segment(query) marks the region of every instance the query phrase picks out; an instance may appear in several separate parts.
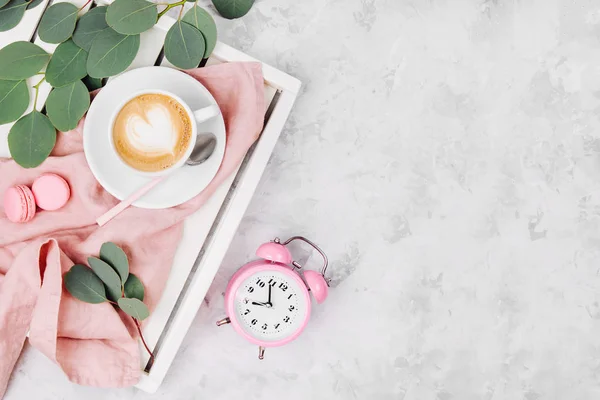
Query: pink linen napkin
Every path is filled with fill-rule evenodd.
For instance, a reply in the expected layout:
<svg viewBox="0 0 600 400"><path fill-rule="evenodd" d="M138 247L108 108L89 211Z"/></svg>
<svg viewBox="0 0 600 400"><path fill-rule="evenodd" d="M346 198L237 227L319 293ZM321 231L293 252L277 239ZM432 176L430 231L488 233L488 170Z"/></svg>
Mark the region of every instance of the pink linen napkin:
<svg viewBox="0 0 600 400"><path fill-rule="evenodd" d="M262 70L260 63L230 63L186 72L207 87L219 104L225 121L227 136L225 155L216 177L201 194L184 204L165 210L148 210L131 207L100 229L94 220L116 204L117 200L105 191L94 178L86 162L82 147L82 121L74 131L59 134L58 141L51 157L36 169L23 169L10 159L0 159L0 197L10 185L31 184L34 178L45 172L57 172L71 184L72 196L65 208L54 212L39 212L31 222L24 224L10 223L0 207L0 399L2 397L29 330L30 342L62 368L70 380L79 384L107 387L130 386L138 381L141 371L136 329L128 318L106 303L94 305L75 300L62 286L62 276L75 263L85 263L88 256L97 255L103 242L112 241L123 247L130 259L130 270L143 281L146 291L145 302L152 310L159 300L170 271L175 251L182 234L182 220L199 208L238 165L262 129L265 111Z"/></svg>

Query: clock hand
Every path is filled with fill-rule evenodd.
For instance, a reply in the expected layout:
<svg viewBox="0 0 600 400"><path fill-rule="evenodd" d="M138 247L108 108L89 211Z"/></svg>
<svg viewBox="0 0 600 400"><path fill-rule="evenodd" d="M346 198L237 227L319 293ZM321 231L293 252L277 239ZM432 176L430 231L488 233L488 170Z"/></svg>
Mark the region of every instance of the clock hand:
<svg viewBox="0 0 600 400"><path fill-rule="evenodd" d="M265 307L270 308L272 308L272 305L270 303L266 302L258 302L252 301L251 304Z"/></svg>
<svg viewBox="0 0 600 400"><path fill-rule="evenodd" d="M269 283L268 294L268 299L267 304L272 307L271 297L272 291L272 287Z"/></svg>

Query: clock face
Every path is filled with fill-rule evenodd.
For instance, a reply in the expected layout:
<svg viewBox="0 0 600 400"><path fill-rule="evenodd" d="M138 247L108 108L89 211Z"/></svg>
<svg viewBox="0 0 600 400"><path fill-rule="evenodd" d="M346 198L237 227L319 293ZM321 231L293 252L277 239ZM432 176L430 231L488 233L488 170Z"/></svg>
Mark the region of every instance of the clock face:
<svg viewBox="0 0 600 400"><path fill-rule="evenodd" d="M235 295L234 306L237 319L243 330L257 339L265 341L277 341L290 336L300 328L304 321L309 310L310 303L307 304L305 295L306 289L296 280L281 272L273 270L268 270L254 274L242 282Z"/></svg>

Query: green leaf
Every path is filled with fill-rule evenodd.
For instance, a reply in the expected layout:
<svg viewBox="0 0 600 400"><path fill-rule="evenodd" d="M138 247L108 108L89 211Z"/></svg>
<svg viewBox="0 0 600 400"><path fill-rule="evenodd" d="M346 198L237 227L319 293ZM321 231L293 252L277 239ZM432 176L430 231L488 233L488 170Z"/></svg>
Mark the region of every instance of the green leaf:
<svg viewBox="0 0 600 400"><path fill-rule="evenodd" d="M149 315L149 311L147 307L143 302L136 298L121 298L117 301L119 306L125 313L139 321L146 319Z"/></svg>
<svg viewBox="0 0 600 400"><path fill-rule="evenodd" d="M52 90L47 99L46 104L46 112L52 123L57 129L63 132L69 131L75 128L88 109L90 104L90 95L84 83L80 81L76 81Z"/></svg>
<svg viewBox="0 0 600 400"><path fill-rule="evenodd" d="M89 76L85 76L82 81L86 86L89 92L99 89L103 86L102 79L100 78L93 78Z"/></svg>
<svg viewBox="0 0 600 400"><path fill-rule="evenodd" d="M73 36L73 40L76 45L89 52L93 41L97 35L107 28L108 28L108 24L106 22L106 14L107 6L100 6L92 9L81 17L77 23Z"/></svg>
<svg viewBox="0 0 600 400"><path fill-rule="evenodd" d="M178 20L169 30L166 35L164 49L165 57L175 66L179 68L186 69L194 68L198 66L204 55L205 51L205 41L200 31L193 26Z"/></svg>
<svg viewBox="0 0 600 400"><path fill-rule="evenodd" d="M104 284L108 294L110 300L116 301L122 297L122 287L121 282L119 277L112 267L103 261L97 258L93 257L88 257L88 262L90 266L93 271Z"/></svg>
<svg viewBox="0 0 600 400"><path fill-rule="evenodd" d="M199 6L195 6L188 10L182 19L183 21L188 23L197 28L202 34L205 40L205 50L203 58L208 58L214 49L217 42L217 28L214 20L208 12Z"/></svg>
<svg viewBox="0 0 600 400"><path fill-rule="evenodd" d="M150 2L145 0L115 0L108 8L106 15L106 21L110 27L119 33L127 35L138 34L143 32L151 28L156 24L158 16L158 12L156 4Z"/></svg>
<svg viewBox="0 0 600 400"><path fill-rule="evenodd" d="M123 72L131 63L134 59L140 46L140 39L139 35L123 35L118 33L112 29L108 28L96 37L92 43L88 58L87 65L88 75L95 78L102 78L112 76Z"/></svg>
<svg viewBox="0 0 600 400"><path fill-rule="evenodd" d="M56 141L56 131L49 119L44 115L37 111L33 111L18 120L11 128L8 137L8 142L11 155L15 161L21 166L25 168L33 168L38 166L48 157L54 146Z"/></svg>
<svg viewBox="0 0 600 400"><path fill-rule="evenodd" d="M103 283L90 269L83 265L77 264L72 267L64 276L64 284L69 293L74 297L82 301L89 303L96 304L108 301Z"/></svg>
<svg viewBox="0 0 600 400"><path fill-rule="evenodd" d="M84 50L76 45L72 40L68 40L58 45L47 67L45 76L48 83L55 87L59 87L81 79L85 77L87 73L86 68L88 53Z"/></svg>
<svg viewBox="0 0 600 400"><path fill-rule="evenodd" d="M218 12L225 18L229 19L233 19L241 17L248 13L254 3L254 0L212 0L213 3Z"/></svg>
<svg viewBox="0 0 600 400"><path fill-rule="evenodd" d="M27 10L32 9L36 7L40 4L41 4L43 0L33 0L32 2L31 0L27 6Z"/></svg>
<svg viewBox="0 0 600 400"><path fill-rule="evenodd" d="M8 31L18 25L21 20L22 19L28 4L26 0L11 0L8 4L1 8L0 9L0 32Z"/></svg>
<svg viewBox="0 0 600 400"><path fill-rule="evenodd" d="M112 266L119 276L123 285L128 280L129 272L129 264L128 259L126 254L120 247L115 244L111 242L106 242L101 246L100 253L100 258L105 262Z"/></svg>
<svg viewBox="0 0 600 400"><path fill-rule="evenodd" d="M135 298L143 302L145 292L144 287L141 281L133 274L129 274L129 276L124 286L124 291L125 297L130 298Z"/></svg>
<svg viewBox="0 0 600 400"><path fill-rule="evenodd" d="M39 72L47 62L50 56L42 49L38 46L29 42L23 41L19 41L10 44L0 50L0 79L11 80L20 80L28 78Z"/></svg>
<svg viewBox="0 0 600 400"><path fill-rule="evenodd" d="M28 87L25 80L17 81L0 80L0 125L17 120L26 110L30 99Z"/></svg>
<svg viewBox="0 0 600 400"><path fill-rule="evenodd" d="M38 30L38 35L44 42L51 43L60 43L70 38L75 28L79 9L73 4L67 2L55 3L47 9L42 16Z"/></svg>
<svg viewBox="0 0 600 400"><path fill-rule="evenodd" d="M0 0L0 8L5 7L3 6L7 5L10 0Z"/></svg>

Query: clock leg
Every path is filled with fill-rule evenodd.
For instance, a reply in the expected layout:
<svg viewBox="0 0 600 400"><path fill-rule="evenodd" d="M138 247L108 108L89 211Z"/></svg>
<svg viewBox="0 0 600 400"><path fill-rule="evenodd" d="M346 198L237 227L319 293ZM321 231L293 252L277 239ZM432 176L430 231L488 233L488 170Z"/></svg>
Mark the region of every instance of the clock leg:
<svg viewBox="0 0 600 400"><path fill-rule="evenodd" d="M259 354L258 356L259 360L263 360L264 358L265 348L261 346L259 346Z"/></svg>
<svg viewBox="0 0 600 400"><path fill-rule="evenodd" d="M229 324L231 322L230 318L226 317L226 318L220 320L216 322L216 324L217 326L221 326L227 324Z"/></svg>

